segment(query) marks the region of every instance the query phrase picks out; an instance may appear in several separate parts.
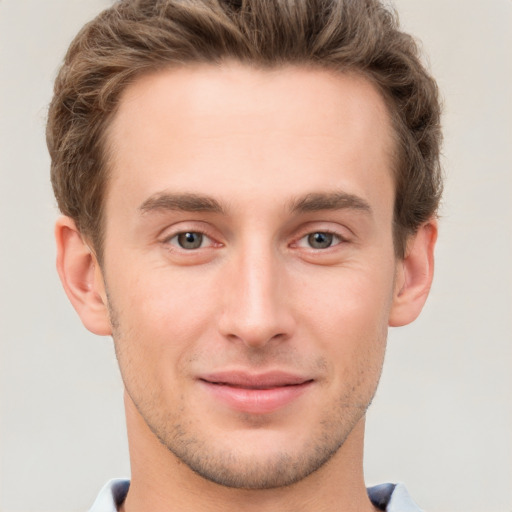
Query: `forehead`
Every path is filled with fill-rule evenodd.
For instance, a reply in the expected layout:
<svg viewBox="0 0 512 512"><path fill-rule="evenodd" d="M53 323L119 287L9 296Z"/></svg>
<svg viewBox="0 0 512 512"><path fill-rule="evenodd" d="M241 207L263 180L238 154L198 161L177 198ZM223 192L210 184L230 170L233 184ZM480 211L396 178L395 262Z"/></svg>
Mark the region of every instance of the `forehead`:
<svg viewBox="0 0 512 512"><path fill-rule="evenodd" d="M106 136L111 156L111 176L107 196L120 188L129 196L134 191L141 201L160 190L171 189L178 192L209 192L229 202L234 200L233 194L247 202L285 190L290 195L301 195L330 187L365 196L374 194L377 200L380 191L391 188L392 132L386 106L380 94L368 80L355 74L342 74L324 70L290 66L277 69L257 69L239 64L227 64L220 66L206 65L164 70L143 76L125 90L116 115ZM394 198L392 189L387 202Z"/></svg>

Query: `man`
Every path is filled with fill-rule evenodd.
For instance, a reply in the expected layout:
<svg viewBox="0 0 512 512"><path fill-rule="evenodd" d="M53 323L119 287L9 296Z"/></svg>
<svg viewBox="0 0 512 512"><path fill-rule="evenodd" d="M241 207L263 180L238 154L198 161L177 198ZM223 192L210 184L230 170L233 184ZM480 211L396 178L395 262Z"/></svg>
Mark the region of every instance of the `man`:
<svg viewBox="0 0 512 512"><path fill-rule="evenodd" d="M439 165L439 107L435 83L421 66L413 40L398 30L395 18L375 0L244 1L198 0L124 0L105 11L83 29L71 45L56 83L48 124L48 143L52 160L52 182L62 215L57 224L58 270L65 290L86 328L99 335L112 335L123 380L132 472L131 481L111 481L98 497L92 511L189 510L327 511L418 510L401 484L365 489L362 465L365 413L376 390L384 356L388 326L407 325L419 315L431 285L437 228L436 213L441 187Z"/></svg>

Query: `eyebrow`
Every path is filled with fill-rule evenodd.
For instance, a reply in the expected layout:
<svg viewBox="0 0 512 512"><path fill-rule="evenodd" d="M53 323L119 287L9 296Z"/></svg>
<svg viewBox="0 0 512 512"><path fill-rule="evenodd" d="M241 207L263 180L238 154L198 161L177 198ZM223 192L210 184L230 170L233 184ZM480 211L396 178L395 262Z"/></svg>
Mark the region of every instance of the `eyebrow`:
<svg viewBox="0 0 512 512"><path fill-rule="evenodd" d="M153 195L143 202L139 208L144 214L152 211L169 210L191 212L204 212L223 213L224 211L222 207L218 201L212 198L207 196L187 193L183 194L176 194L163 192Z"/></svg>
<svg viewBox="0 0 512 512"><path fill-rule="evenodd" d="M325 210L337 210L346 209L359 210L371 214L372 210L370 204L359 196L343 192L335 192L331 193L310 193L291 202L291 211L299 213L313 212Z"/></svg>
<svg viewBox="0 0 512 512"><path fill-rule="evenodd" d="M225 211L221 204L215 199L209 196L190 193L175 194L173 193L162 192L153 195L143 202L139 209L143 213L158 211L208 212L224 214ZM334 192L330 193L310 193L295 199L291 201L289 208L292 213L303 213L320 211L325 210L337 210L346 209L359 210L364 212L371 213L371 208L368 202L358 196L342 192Z"/></svg>

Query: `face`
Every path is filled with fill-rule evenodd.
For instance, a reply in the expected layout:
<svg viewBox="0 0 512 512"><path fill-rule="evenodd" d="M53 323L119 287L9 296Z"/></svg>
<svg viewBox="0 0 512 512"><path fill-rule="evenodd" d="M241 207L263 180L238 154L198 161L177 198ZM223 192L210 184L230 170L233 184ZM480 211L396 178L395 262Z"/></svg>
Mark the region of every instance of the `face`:
<svg viewBox="0 0 512 512"><path fill-rule="evenodd" d="M396 270L392 236L393 198L391 129L384 102L374 88L360 77L292 67L270 72L227 63L222 68L205 66L166 71L143 77L126 90L108 135L112 170L106 201L106 233L102 268L116 349L130 407L135 408L152 432L174 455L205 478L231 487L268 488L296 482L320 467L336 453L363 418L377 386L385 348L388 321L393 300Z"/></svg>

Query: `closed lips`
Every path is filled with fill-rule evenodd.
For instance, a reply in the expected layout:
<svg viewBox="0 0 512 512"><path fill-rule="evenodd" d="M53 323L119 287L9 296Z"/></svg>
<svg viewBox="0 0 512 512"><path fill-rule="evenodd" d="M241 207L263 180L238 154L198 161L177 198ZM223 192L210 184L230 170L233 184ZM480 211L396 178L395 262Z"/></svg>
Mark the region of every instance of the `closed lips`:
<svg viewBox="0 0 512 512"><path fill-rule="evenodd" d="M276 373L272 373L257 375L253 375L241 373L219 373L217 374L201 376L199 379L205 382L212 384L229 386L247 389L270 389L278 387L293 386L304 384L313 381L313 379L288 374Z"/></svg>

